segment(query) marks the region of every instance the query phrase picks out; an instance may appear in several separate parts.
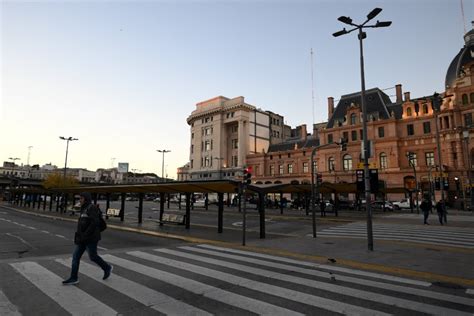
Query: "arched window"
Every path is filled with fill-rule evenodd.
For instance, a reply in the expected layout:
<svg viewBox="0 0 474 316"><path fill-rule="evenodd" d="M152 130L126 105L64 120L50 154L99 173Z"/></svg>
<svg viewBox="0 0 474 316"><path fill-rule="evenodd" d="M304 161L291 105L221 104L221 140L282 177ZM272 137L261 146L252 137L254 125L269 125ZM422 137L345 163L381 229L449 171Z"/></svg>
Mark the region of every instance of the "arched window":
<svg viewBox="0 0 474 316"><path fill-rule="evenodd" d="M331 156L328 160L328 171L334 171L335 169L335 159L332 157Z"/></svg>
<svg viewBox="0 0 474 316"><path fill-rule="evenodd" d="M356 115L357 114L353 113L351 115L351 125L355 125L356 123Z"/></svg>
<svg viewBox="0 0 474 316"><path fill-rule="evenodd" d="M411 107L408 107L406 110L406 115L408 116L412 116L412 111Z"/></svg>
<svg viewBox="0 0 474 316"><path fill-rule="evenodd" d="M388 165L387 160L387 155L385 153L381 153L379 157L379 161L380 169L386 169Z"/></svg>
<svg viewBox="0 0 474 316"><path fill-rule="evenodd" d="M347 154L343 156L343 169L344 171L348 171L352 170L352 157L349 155Z"/></svg>
<svg viewBox="0 0 474 316"><path fill-rule="evenodd" d="M468 95L467 94L463 94L462 97L462 103L463 105L467 105L469 103L468 99Z"/></svg>
<svg viewBox="0 0 474 316"><path fill-rule="evenodd" d="M470 103L474 103L474 93L471 93L470 96Z"/></svg>
<svg viewBox="0 0 474 316"><path fill-rule="evenodd" d="M425 102L422 106L423 114L427 114L428 112L428 107L426 103Z"/></svg>

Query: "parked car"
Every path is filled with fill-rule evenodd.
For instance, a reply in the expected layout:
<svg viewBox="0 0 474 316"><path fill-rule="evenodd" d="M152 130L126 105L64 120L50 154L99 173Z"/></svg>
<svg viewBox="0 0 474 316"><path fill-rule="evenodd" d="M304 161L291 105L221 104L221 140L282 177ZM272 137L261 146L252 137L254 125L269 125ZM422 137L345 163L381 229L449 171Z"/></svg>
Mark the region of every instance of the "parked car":
<svg viewBox="0 0 474 316"><path fill-rule="evenodd" d="M403 200L395 202L392 202L393 205L395 210L404 209L409 209L410 207L410 203L409 199L403 199ZM413 207L416 208L416 201L414 201ZM420 202L421 204L421 201Z"/></svg>
<svg viewBox="0 0 474 316"><path fill-rule="evenodd" d="M375 210L379 210L392 211L394 210L394 206L391 202L385 201L375 201L370 203L372 209Z"/></svg>

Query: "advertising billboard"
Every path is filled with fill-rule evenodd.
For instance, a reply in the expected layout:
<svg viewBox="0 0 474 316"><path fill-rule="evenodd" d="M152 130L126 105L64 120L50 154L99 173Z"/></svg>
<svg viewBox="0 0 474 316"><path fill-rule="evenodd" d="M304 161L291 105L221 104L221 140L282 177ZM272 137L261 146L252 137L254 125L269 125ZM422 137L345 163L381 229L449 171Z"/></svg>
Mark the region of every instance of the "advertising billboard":
<svg viewBox="0 0 474 316"><path fill-rule="evenodd" d="M118 172L123 173L127 173L129 169L129 163L121 162L119 162L118 165Z"/></svg>

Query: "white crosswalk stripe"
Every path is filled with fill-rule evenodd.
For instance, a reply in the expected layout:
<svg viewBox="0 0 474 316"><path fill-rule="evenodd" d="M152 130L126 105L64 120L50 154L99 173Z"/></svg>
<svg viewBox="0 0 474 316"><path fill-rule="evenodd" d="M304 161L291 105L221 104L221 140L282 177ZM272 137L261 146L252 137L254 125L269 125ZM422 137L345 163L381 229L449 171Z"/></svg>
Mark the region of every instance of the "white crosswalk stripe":
<svg viewBox="0 0 474 316"><path fill-rule="evenodd" d="M86 261L81 262L80 271L81 283L76 286L63 286L61 277L70 267L71 258L51 258L10 263L0 263L0 271L13 271L9 278L18 282L0 282L0 315L19 316L22 312L26 315L37 313L34 304L25 309L23 295L12 295L19 292L14 286L29 284L27 296L36 297L40 292L43 298L42 304L49 304L57 313L60 307L73 315L128 315L143 312L171 315L205 315L233 313L240 314L247 312L266 315L293 315L335 313L350 315L388 315L392 314L421 315L473 315L474 304L472 289L464 289L448 292L428 282L335 266L236 249L205 245L193 245L106 254L102 258L116 266L112 275L106 282L102 280L103 272L99 267Z"/></svg>
<svg viewBox="0 0 474 316"><path fill-rule="evenodd" d="M405 225L387 224L381 225L375 224L373 227L373 232L374 238L385 240L404 241L416 243L434 244L437 245L474 249L474 232L472 229L458 228L448 228L436 226ZM352 238L366 238L367 232L366 223L358 222L339 226L331 227L318 232L318 236L325 237Z"/></svg>
<svg viewBox="0 0 474 316"><path fill-rule="evenodd" d="M386 216L385 218L408 219L413 219L422 220L422 215L417 214L413 214L409 213L411 214L394 214ZM449 216L449 213L448 215L448 220L452 221L461 222L474 222L474 216L470 215L461 215ZM437 214L433 214L430 216L430 220L432 218L436 220L437 220Z"/></svg>
<svg viewBox="0 0 474 316"><path fill-rule="evenodd" d="M76 287L70 286L64 286L61 284L62 280L60 277L43 267L36 262L26 262L12 263L11 266L37 287L44 293L56 301L65 309L73 315L116 315L117 312L85 292Z"/></svg>

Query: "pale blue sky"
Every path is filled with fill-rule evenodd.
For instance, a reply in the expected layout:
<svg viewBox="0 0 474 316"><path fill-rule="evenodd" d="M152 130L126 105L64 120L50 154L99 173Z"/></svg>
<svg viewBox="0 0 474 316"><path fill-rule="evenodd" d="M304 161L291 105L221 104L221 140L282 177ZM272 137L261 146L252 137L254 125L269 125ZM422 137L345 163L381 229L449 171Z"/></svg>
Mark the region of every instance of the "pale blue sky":
<svg viewBox="0 0 474 316"><path fill-rule="evenodd" d="M72 136L80 139L70 145L68 166L89 168L110 167L112 156L116 162L130 162L130 168L161 174L161 156L155 149L171 149L165 160L168 175L175 176L176 168L188 161L189 131L186 119L198 102L220 95L228 97L244 96L247 103L284 115L286 123L292 126L312 123L310 48L314 49L315 122L327 121L327 96L336 98L360 90L360 76L358 43L356 33L336 38L330 35L344 26L336 19L343 14L360 23L373 8L380 7L384 10L376 19L394 21L390 28L370 29L364 44L366 79L366 87L389 88L398 83L415 98L443 91L446 69L463 44L463 25L460 0L348 1L255 1L1 1L1 72L0 161L8 161L8 157L18 157L26 165L28 146L32 146L30 164L54 163L60 167L64 165L65 144L58 136ZM467 31L472 28L470 21L474 19L474 0L463 0ZM386 90L390 96L395 90Z"/></svg>

